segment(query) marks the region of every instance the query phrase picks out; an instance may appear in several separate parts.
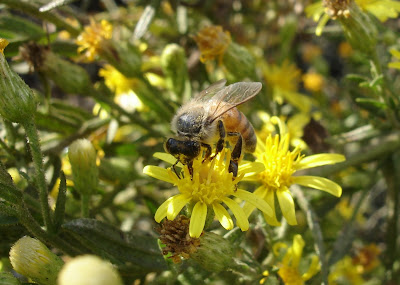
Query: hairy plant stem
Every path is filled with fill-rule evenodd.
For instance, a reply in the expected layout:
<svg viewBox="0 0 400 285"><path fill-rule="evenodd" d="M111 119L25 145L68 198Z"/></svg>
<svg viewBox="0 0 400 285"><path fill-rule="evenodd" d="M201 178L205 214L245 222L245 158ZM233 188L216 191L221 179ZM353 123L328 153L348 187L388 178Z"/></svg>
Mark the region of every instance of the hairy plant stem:
<svg viewBox="0 0 400 285"><path fill-rule="evenodd" d="M80 31L66 22L62 17L55 13L50 11L46 12L40 12L39 7L35 5L30 3L32 1L10 0L0 0L0 3L7 5L8 7L16 10L19 12L23 12L38 18L52 23L60 29L64 29L70 33L73 38L79 35Z"/></svg>
<svg viewBox="0 0 400 285"><path fill-rule="evenodd" d="M48 194L44 171L43 162L43 158L42 154L37 130L32 117L32 120L28 121L23 124L29 142L28 142L31 152L33 162L35 170L35 178L36 186L38 190L40 206L43 219L45 225L48 231L52 232L53 229L52 224L50 212L50 208L48 202Z"/></svg>

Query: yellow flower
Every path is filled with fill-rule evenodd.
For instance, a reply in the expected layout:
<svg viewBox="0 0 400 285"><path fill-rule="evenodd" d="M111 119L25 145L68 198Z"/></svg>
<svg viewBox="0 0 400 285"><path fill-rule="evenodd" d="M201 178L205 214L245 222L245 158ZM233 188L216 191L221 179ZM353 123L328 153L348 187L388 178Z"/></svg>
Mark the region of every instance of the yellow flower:
<svg viewBox="0 0 400 285"><path fill-rule="evenodd" d="M387 0L355 0L356 3L362 10L367 11L372 14L382 22L384 22L389 18L397 18L400 11L400 3L399 1Z"/></svg>
<svg viewBox="0 0 400 285"><path fill-rule="evenodd" d="M255 150L256 161L264 164L266 170L248 177L244 180L258 182L263 184L255 190L254 194L264 199L270 205L273 210L273 216L263 215L269 224L277 226L280 225L275 213L275 194L278 200L282 214L290 225L296 225L295 206L291 193L289 189L292 184L297 184L327 192L337 197L341 196L342 190L340 186L331 180L322 177L312 176L293 176L297 171L310 168L337 163L345 160L344 156L340 154L317 154L306 157L301 154L301 149L298 145L294 150L289 150L290 135L281 129L280 135L269 135L265 141L258 139L256 151ZM249 216L254 209L252 205L246 204L244 207L245 213Z"/></svg>
<svg viewBox="0 0 400 285"><path fill-rule="evenodd" d="M345 41L344 41L340 43L338 47L338 52L340 56L340 57L345 58L349 58L353 53L354 52L353 49L349 43Z"/></svg>
<svg viewBox="0 0 400 285"><path fill-rule="evenodd" d="M312 92L320 92L322 88L324 83L324 79L321 74L314 72L308 72L302 76L302 79L304 84L304 88Z"/></svg>
<svg viewBox="0 0 400 285"><path fill-rule="evenodd" d="M136 110L143 111L145 108L145 106L133 90L141 84L139 79L133 78L128 78L121 73L115 68L111 65L107 64L99 70L99 75L104 78L105 83L107 87L115 93L115 102L127 111L132 112Z"/></svg>
<svg viewBox="0 0 400 285"><path fill-rule="evenodd" d="M281 66L273 64L269 65L265 63L262 67L263 74L266 81L271 87L273 90L273 97L279 104L283 103L284 99L303 112L308 112L311 108L312 103L311 99L303 94L297 92L298 88L301 78L301 71L293 64L286 60L281 64Z"/></svg>
<svg viewBox="0 0 400 285"><path fill-rule="evenodd" d="M388 63L388 67L391 68L393 68L400 69L400 61L395 61L397 62L392 62ZM391 49L390 52L395 58L400 60L400 51L393 49Z"/></svg>
<svg viewBox="0 0 400 285"><path fill-rule="evenodd" d="M381 252L381 249L375 244L373 243L368 245L361 248L353 258L352 260L353 264L357 266L357 271L361 274L372 271L374 269L380 264L380 261L378 257Z"/></svg>
<svg viewBox="0 0 400 285"><path fill-rule="evenodd" d="M347 284L358 285L365 284L365 280L362 277L356 266L353 262L351 256L346 256L336 263L333 267L328 277L328 284L332 285Z"/></svg>
<svg viewBox="0 0 400 285"><path fill-rule="evenodd" d="M307 272L301 274L299 266L302 256L302 254L305 243L301 235L294 235L292 247L288 248L285 253L280 264L277 266L279 267L278 274L286 285L299 285L303 284L317 273L320 269L319 258L315 255L311 255L311 262ZM279 255L279 250L287 248L287 245L283 243L276 243L273 248L275 254Z"/></svg>
<svg viewBox="0 0 400 285"><path fill-rule="evenodd" d="M105 41L111 39L113 27L107 20L103 20L99 23L95 22L91 17L90 21L90 25L85 27L83 32L77 37L76 43L79 47L78 48L78 53L83 53L83 58L90 62L95 60L96 56L100 53L103 47Z"/></svg>
<svg viewBox="0 0 400 285"><path fill-rule="evenodd" d="M200 156L193 161L193 179L191 176L188 168L185 164L178 177L170 168L166 169L156 166L146 166L143 171L146 174L153 177L176 185L180 193L171 197L162 204L155 213L155 221L159 222L166 217L169 220L174 220L184 206L188 204L194 205L189 228L189 233L191 237L199 237L201 234L205 225L207 212L212 209L216 217L224 228L228 230L233 229L233 221L231 216L222 204L223 203L231 210L236 219L236 224L244 231L248 230L249 226L248 220L243 210L236 201L229 197L232 196L244 200L265 213L265 215L272 215L272 209L265 201L254 194L242 189L238 188L237 184L246 176L255 174L263 170L263 165L259 163L244 164L239 168L239 172L237 177L233 179L233 174L228 172L229 163L231 155L230 150L225 149L210 161L208 160L203 162L203 158ZM173 163L177 160L169 155L159 153L154 156L168 161Z"/></svg>
<svg viewBox="0 0 400 285"><path fill-rule="evenodd" d="M194 38L201 52L200 59L203 63L209 60L213 60L217 57L221 61L223 55L231 42L231 37L229 31L224 31L221 26L211 26L202 29Z"/></svg>

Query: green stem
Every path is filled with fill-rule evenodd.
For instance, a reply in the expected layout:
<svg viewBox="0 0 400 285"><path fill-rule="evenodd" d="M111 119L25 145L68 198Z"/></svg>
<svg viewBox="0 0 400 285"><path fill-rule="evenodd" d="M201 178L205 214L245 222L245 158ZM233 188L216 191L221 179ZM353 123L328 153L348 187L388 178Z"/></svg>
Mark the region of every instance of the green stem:
<svg viewBox="0 0 400 285"><path fill-rule="evenodd" d="M28 139L35 170L36 178L36 182L39 194L39 200L41 208L42 218L43 216L44 223L48 231L52 231L53 230L50 213L50 208L48 202L48 193L45 178L43 163L43 158L41 150L40 145L38 134L36 127L32 119L30 121L23 124Z"/></svg>
<svg viewBox="0 0 400 285"><path fill-rule="evenodd" d="M35 17L52 23L60 29L64 29L70 33L73 38L79 35L80 31L66 22L65 20L55 13L50 11L44 12L40 12L38 6L34 5L27 1L9 0L0 0L0 3L7 5L8 7L27 14L31 15Z"/></svg>
<svg viewBox="0 0 400 285"><path fill-rule="evenodd" d="M82 218L88 218L89 216L89 210L90 194L82 194L81 197L81 212Z"/></svg>
<svg viewBox="0 0 400 285"><path fill-rule="evenodd" d="M312 171L313 175L316 175L324 177L328 176L347 168L353 166L360 165L364 163L376 160L381 158L388 154L400 149L400 132L395 132L382 138L378 141L371 145L354 155L346 159L346 161L332 165L326 166Z"/></svg>

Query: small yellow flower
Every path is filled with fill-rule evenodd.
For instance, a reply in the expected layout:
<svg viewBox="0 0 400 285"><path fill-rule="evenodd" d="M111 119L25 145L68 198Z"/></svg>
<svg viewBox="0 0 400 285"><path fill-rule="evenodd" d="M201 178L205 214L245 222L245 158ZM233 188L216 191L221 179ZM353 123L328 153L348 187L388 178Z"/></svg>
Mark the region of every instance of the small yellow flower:
<svg viewBox="0 0 400 285"><path fill-rule="evenodd" d="M304 284L308 280L316 274L317 274L320 268L319 258L315 255L311 255L311 262L309 268L303 275L300 271L299 265L302 257L303 250L305 243L301 235L294 235L292 247L288 248L285 253L280 264L277 266L279 267L278 274L282 279L285 285L300 285ZM287 245L282 243L276 243L273 248L275 254L278 255L281 250L287 248Z"/></svg>
<svg viewBox="0 0 400 285"><path fill-rule="evenodd" d="M231 37L229 31L224 31L221 26L211 26L202 29L194 38L201 52L200 59L203 63L209 60L213 60L217 58L221 61L224 54L226 50L231 42Z"/></svg>
<svg viewBox="0 0 400 285"><path fill-rule="evenodd" d="M99 23L94 21L91 17L90 21L90 25L85 27L83 32L77 37L76 43L79 47L78 48L78 53L83 54L83 58L88 61L94 61L96 57L101 51L103 47L105 41L111 39L113 27L112 24L105 20L103 20Z"/></svg>
<svg viewBox="0 0 400 285"><path fill-rule="evenodd" d="M264 276L259 282L260 285L265 284L266 281L269 275L269 271L268 270L264 270L266 271L263 271L262 275Z"/></svg>
<svg viewBox="0 0 400 285"><path fill-rule="evenodd" d="M324 83L324 79L321 74L314 72L308 72L302 76L302 79L304 84L304 88L312 92L320 92L322 88Z"/></svg>
<svg viewBox="0 0 400 285"><path fill-rule="evenodd" d="M212 209L216 217L224 228L228 230L233 229L233 221L231 216L222 204L223 203L231 210L236 219L236 224L244 231L248 230L249 226L249 222L243 210L236 201L229 197L232 196L248 202L256 208L260 209L264 214L268 216L272 215L272 209L265 201L254 194L242 189L238 188L237 184L246 176L255 174L263 170L262 164L258 163L245 164L241 166L237 177L233 179L233 174L228 171L231 154L230 150L225 149L213 159L204 161L201 156L197 157L193 162L193 176L192 178L186 164L178 177L171 168L166 169L156 166L146 166L143 171L146 174L153 177L176 185L180 194L171 197L162 204L155 213L155 219L158 223L167 216L167 220L174 220L185 205L190 204L194 205L189 228L189 233L191 237L199 237L201 234L205 225L207 212ZM164 154L155 154L161 158L173 163L177 160L171 156Z"/></svg>
<svg viewBox="0 0 400 285"><path fill-rule="evenodd" d="M380 261L378 257L380 255L381 251L381 250L377 245L373 243L363 247L357 252L356 256L353 257L352 261L357 267L359 273L361 274L372 271L374 269L380 264Z"/></svg>
<svg viewBox="0 0 400 285"><path fill-rule="evenodd" d="M317 154L306 157L301 153L301 149L298 145L294 150L289 150L290 134L284 133L285 129L281 128L281 134L273 136L270 134L265 141L258 139L256 151L255 150L256 161L264 164L266 170L248 177L244 180L258 182L263 184L255 190L254 194L264 199L270 205L273 210L273 216L264 215L267 222L272 225L278 226L280 224L276 217L275 210L275 194L278 200L282 214L290 225L296 225L295 206L291 193L289 189L292 184L297 184L327 192L337 197L341 197L342 188L334 182L326 178L314 176L293 176L297 171L310 168L337 163L345 160L344 156L340 154ZM254 209L252 205L246 204L244 207L245 213L249 216Z"/></svg>
<svg viewBox="0 0 400 285"><path fill-rule="evenodd" d="M389 18L397 18L400 11L400 3L399 1L389 0L355 0L356 3L362 10L367 11L373 15L377 18L382 22L384 22Z"/></svg>
<svg viewBox="0 0 400 285"><path fill-rule="evenodd" d="M328 284L331 285L347 284L358 285L365 284L365 280L363 278L361 274L358 270L356 265L353 262L351 256L346 256L336 263L333 267L328 277Z"/></svg>
<svg viewBox="0 0 400 285"><path fill-rule="evenodd" d="M145 110L145 106L136 94L134 90L141 84L139 79L133 78L128 78L121 73L115 68L111 65L107 64L99 70L99 75L104 78L106 86L115 93L115 102L127 111L132 112L136 110L141 111Z"/></svg>
<svg viewBox="0 0 400 285"><path fill-rule="evenodd" d="M297 92L298 88L301 78L301 71L293 64L288 61L284 61L281 66L273 64L270 65L266 64L265 63L262 67L263 74L266 81L273 90L273 95L274 99L281 105L285 99L287 101L300 110L307 113L311 108L312 102L310 98L303 94Z"/></svg>
<svg viewBox="0 0 400 285"><path fill-rule="evenodd" d="M340 56L340 57L345 58L349 58L353 53L354 52L353 49L349 43L345 41L344 41L340 43L338 47L338 52Z"/></svg>

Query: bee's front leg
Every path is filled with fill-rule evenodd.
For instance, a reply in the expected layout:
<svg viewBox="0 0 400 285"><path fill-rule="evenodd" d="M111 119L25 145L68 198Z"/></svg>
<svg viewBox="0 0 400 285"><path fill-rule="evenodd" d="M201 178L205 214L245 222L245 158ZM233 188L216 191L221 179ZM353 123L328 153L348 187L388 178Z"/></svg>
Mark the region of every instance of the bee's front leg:
<svg viewBox="0 0 400 285"><path fill-rule="evenodd" d="M210 145L208 144L202 143L201 146L207 149L206 150L206 151L203 161L202 161L203 163L210 158L212 151L212 149Z"/></svg>

